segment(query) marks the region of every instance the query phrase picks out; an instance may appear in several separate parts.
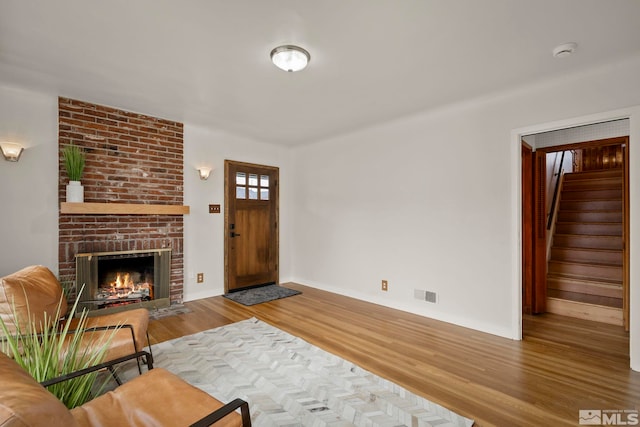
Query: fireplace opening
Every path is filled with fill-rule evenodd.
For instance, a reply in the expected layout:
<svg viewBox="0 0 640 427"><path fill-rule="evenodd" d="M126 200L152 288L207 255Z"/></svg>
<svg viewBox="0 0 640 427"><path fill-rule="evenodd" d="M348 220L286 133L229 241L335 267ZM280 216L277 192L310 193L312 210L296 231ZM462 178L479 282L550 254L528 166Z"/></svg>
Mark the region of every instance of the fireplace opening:
<svg viewBox="0 0 640 427"><path fill-rule="evenodd" d="M152 306L156 307L168 305L169 299L169 281L171 261L171 249L166 249L151 251L135 251L80 254L76 254L76 283L85 288L79 298L82 305L92 310L112 309L125 306Z"/></svg>
<svg viewBox="0 0 640 427"><path fill-rule="evenodd" d="M154 272L154 256L141 255L123 258L119 256L99 257L98 262L98 288L94 297L95 301L103 301L97 305L104 306L122 305L137 302L153 300Z"/></svg>

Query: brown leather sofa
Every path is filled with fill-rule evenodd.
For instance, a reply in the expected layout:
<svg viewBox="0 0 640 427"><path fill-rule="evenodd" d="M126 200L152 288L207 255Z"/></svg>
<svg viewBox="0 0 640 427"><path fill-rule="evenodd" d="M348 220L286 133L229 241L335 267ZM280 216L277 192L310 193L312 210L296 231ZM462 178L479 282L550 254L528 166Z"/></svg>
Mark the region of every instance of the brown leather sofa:
<svg viewBox="0 0 640 427"><path fill-rule="evenodd" d="M79 407L69 410L13 360L0 352L0 426L7 427L121 427L128 426L137 427L148 426L159 427L202 426L213 425L220 427L242 426L251 427L247 402L238 399L226 405L197 388L190 385L173 374L161 368L157 368L143 374L109 392L90 401ZM242 410L242 416L234 410L239 408Z"/></svg>
<svg viewBox="0 0 640 427"><path fill-rule="evenodd" d="M52 320L56 314L60 303L60 313L66 314L68 308L66 300L63 296L63 288L55 276L47 267L37 265L27 267L0 279L0 316L11 334L17 330L26 331L29 324L34 325L39 333L50 326L45 324L45 319ZM87 318L86 329L97 329L93 340L88 339L83 341L87 345L97 342L101 342L99 334L110 334L109 328L118 325L122 325L121 329L117 331L110 344L105 360L111 360L141 351L148 343L147 332L149 321L149 313L147 309L141 308L118 313L97 316ZM77 326L78 318L69 319L71 331Z"/></svg>

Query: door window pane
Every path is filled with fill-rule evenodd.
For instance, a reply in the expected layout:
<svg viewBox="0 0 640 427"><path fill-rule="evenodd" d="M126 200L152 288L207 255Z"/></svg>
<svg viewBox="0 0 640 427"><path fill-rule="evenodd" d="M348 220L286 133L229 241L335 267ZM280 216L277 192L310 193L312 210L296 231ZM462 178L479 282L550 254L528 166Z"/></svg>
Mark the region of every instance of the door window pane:
<svg viewBox="0 0 640 427"><path fill-rule="evenodd" d="M236 198L239 199L246 199L246 191L245 187L239 186L237 186L236 189Z"/></svg>
<svg viewBox="0 0 640 427"><path fill-rule="evenodd" d="M261 175L260 178L260 186L263 187L269 187L269 176L267 175Z"/></svg>
<svg viewBox="0 0 640 427"><path fill-rule="evenodd" d="M249 187L249 199L252 200L257 200L258 198L258 188L256 187Z"/></svg>
<svg viewBox="0 0 640 427"><path fill-rule="evenodd" d="M243 172L237 172L236 175L236 184L239 185L246 185L246 174Z"/></svg>
<svg viewBox="0 0 640 427"><path fill-rule="evenodd" d="M249 176L249 180L248 184L251 186L258 186L258 175L256 174L250 174Z"/></svg>
<svg viewBox="0 0 640 427"><path fill-rule="evenodd" d="M267 188L261 188L260 191L260 199L263 200L269 200L269 189Z"/></svg>

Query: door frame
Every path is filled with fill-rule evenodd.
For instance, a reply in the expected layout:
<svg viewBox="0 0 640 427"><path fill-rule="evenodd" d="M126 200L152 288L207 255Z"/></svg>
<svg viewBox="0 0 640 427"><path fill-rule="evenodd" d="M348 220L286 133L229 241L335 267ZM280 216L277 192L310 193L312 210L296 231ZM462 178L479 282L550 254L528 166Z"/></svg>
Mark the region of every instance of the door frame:
<svg viewBox="0 0 640 427"><path fill-rule="evenodd" d="M532 314L533 310L535 294L534 277L534 244L535 236L533 224L533 216L535 204L533 198L533 171L535 158L533 148L523 140L521 143L522 175L521 187L522 201L522 308L524 314Z"/></svg>
<svg viewBox="0 0 640 427"><path fill-rule="evenodd" d="M224 163L224 290L225 294L229 292L229 250L231 241L230 237L229 214L229 204L230 185L235 188L235 181L230 182L229 175L229 165L249 167L256 167L270 170L276 173L277 178L274 184L274 191L273 200L275 203L275 221L276 225L275 240L275 249L274 253L275 269L276 284L279 283L279 230L279 167L265 165L231 160L225 158Z"/></svg>

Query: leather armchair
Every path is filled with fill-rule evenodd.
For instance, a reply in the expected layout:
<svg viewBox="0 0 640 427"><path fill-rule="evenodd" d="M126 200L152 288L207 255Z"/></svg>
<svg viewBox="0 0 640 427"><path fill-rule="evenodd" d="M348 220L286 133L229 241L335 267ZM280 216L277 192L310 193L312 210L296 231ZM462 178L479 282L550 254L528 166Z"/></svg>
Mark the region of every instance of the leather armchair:
<svg viewBox="0 0 640 427"><path fill-rule="evenodd" d="M43 266L30 266L0 279L0 315L11 334L18 330L27 331L29 323L36 327L36 332L41 332L52 325L46 325L46 319L50 322L56 316L60 303L60 313L65 314L67 310L67 303L64 297L62 287L53 273L47 268ZM149 320L149 313L147 309L142 308L87 318L86 329L95 331L83 338L83 344L90 347L99 341L99 334L112 333L109 329L113 329L117 325L121 325L121 329L116 332L110 344L105 360L111 360L141 351L145 346L149 344L147 332ZM78 323L78 319L73 318L68 320L70 324L70 330L74 329Z"/></svg>
<svg viewBox="0 0 640 427"><path fill-rule="evenodd" d="M175 375L161 368L152 369L113 390L71 410L67 408L15 362L0 352L0 426L7 427L45 426L50 427L111 427L132 426L177 427L184 426L201 427L212 425L220 427L251 426L248 404L239 398L226 405L199 389L190 385ZM47 384L63 381L96 369L103 369L108 362L78 373L47 381ZM241 409L241 414L236 413L235 409ZM136 357L135 353L126 358Z"/></svg>

